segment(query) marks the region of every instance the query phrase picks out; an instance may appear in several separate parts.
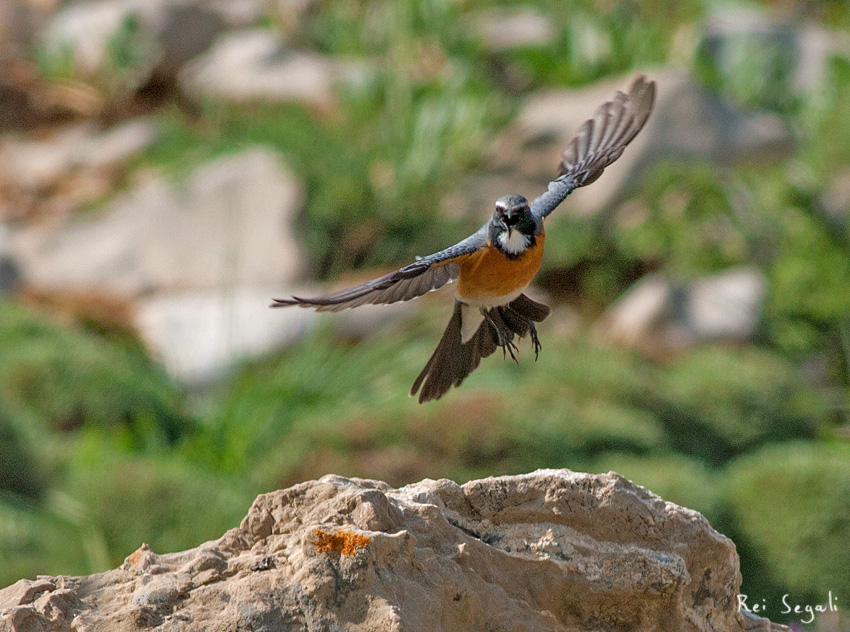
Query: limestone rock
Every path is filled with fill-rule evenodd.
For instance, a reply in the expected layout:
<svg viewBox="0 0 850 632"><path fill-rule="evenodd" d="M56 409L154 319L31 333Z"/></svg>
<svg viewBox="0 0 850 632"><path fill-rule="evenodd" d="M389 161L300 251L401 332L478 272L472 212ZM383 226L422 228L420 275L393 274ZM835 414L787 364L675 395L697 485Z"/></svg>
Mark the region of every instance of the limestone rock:
<svg viewBox="0 0 850 632"><path fill-rule="evenodd" d="M71 125L61 129L46 139L23 139L10 137L0 140L0 159L4 166L0 184L16 187L33 194L39 194L48 190L74 171L83 169L108 169L120 165L146 149L155 141L157 133L153 119L139 118L121 123L111 128L101 130L91 124Z"/></svg>
<svg viewBox="0 0 850 632"><path fill-rule="evenodd" d="M187 93L196 97L235 102L298 102L326 109L332 107L335 100L335 85L341 82L361 82L364 75L360 66L313 53L288 49L283 40L267 30L246 30L232 32L221 38L210 51L189 65L180 74L180 84Z"/></svg>
<svg viewBox="0 0 850 632"><path fill-rule="evenodd" d="M20 272L18 264L11 250L8 229L0 223L0 298L5 294L11 293L17 288L20 278Z"/></svg>
<svg viewBox="0 0 850 632"><path fill-rule="evenodd" d="M13 233L27 282L38 289L95 290L128 298L169 290L237 287L263 285L282 286L292 281L299 273L298 245L290 230L290 222L302 203L301 185L281 163L278 155L268 149L256 149L218 159L197 169L182 187L157 176L138 184L95 215L83 219L71 218L56 227L35 226Z"/></svg>
<svg viewBox="0 0 850 632"><path fill-rule="evenodd" d="M225 26L227 20L213 8L192 2L174 2L170 0L101 0L97 2L78 2L62 7L50 20L44 29L41 39L41 45L47 55L64 55L69 50L77 70L83 77L94 77L111 72L110 47L123 38L122 31L131 20L139 24L138 32L134 32L132 46L136 55L137 82L141 83L155 68L160 67L172 71L208 48Z"/></svg>
<svg viewBox="0 0 850 632"><path fill-rule="evenodd" d="M637 187L648 170L659 162L677 160L695 160L727 165L746 160L784 158L790 151L792 140L790 130L778 117L766 114L752 115L736 110L697 84L686 73L676 70L646 72L658 84L655 109L646 126L616 162L607 168L598 185L582 188L573 193L566 205L581 214L593 214L610 208L626 199ZM493 153L493 169L505 178L526 182L522 190L512 191L530 198L542 193L555 173L561 154L579 126L619 89L627 87L630 78L623 77L610 81L606 80L585 89L540 91L528 99L517 120L499 141Z"/></svg>
<svg viewBox="0 0 850 632"><path fill-rule="evenodd" d="M219 377L239 362L280 348L303 335L316 317L305 310L273 311L267 308L272 297L287 293L301 273L303 261L293 225L303 197L301 185L281 163L279 155L267 149L256 149L218 159L197 169L184 185L174 185L158 175L139 183L99 212L84 218L65 218L55 226L39 224L9 232L10 252L20 267L23 284L39 293L98 293L134 303L136 330L178 379L194 384Z"/></svg>
<svg viewBox="0 0 850 632"><path fill-rule="evenodd" d="M281 294L281 288L269 285L264 287L246 287L223 291L215 289L160 293L141 300L138 306L137 325L153 355L163 362L170 375L187 384L202 385L220 379L243 361L261 356L273 350L281 348L301 338L313 328L319 316L314 312L302 309L273 310L268 307L272 297Z"/></svg>
<svg viewBox="0 0 850 632"><path fill-rule="evenodd" d="M50 217L71 213L106 197L123 178L129 161L148 147L155 141L157 133L154 122L146 118L136 118L103 130L93 124L70 125L59 129L47 137L35 139L9 136L0 140L0 161L5 167L0 173L0 221L36 217Z"/></svg>
<svg viewBox="0 0 850 632"><path fill-rule="evenodd" d="M793 90L810 91L821 87L827 78L830 59L834 57L850 58L850 35L813 22L785 21L770 17L768 13L751 7L727 7L722 11L717 11L706 22L700 49L721 75L730 76L754 70L763 77L770 77L774 83L780 77L789 80L783 87Z"/></svg>
<svg viewBox="0 0 850 632"><path fill-rule="evenodd" d="M401 318L410 312L411 305L366 306L339 314L322 314L306 309L270 309L271 298L293 294L310 296L323 293L321 288L296 288L267 285L263 287L243 287L230 290L194 290L160 293L140 300L137 309L137 326L152 352L164 364L170 375L191 386L204 385L222 378L246 360L254 359L297 342L309 334L323 318L332 323L337 334L353 339L360 339L375 333L383 324Z"/></svg>
<svg viewBox="0 0 850 632"><path fill-rule="evenodd" d="M766 290L766 281L761 272L752 268L737 268L719 275L698 279L687 285L676 284L659 274L652 274L640 280L612 305L600 321L599 330L605 338L616 343L654 354L673 351L698 343L722 341L745 341L753 336L761 316Z"/></svg>
<svg viewBox="0 0 850 632"><path fill-rule="evenodd" d="M480 12L474 16L472 27L479 37L486 48L492 51L499 51L522 47L531 47L544 46L551 43L555 36L555 30L549 18L537 11L529 7L507 9L492 9Z"/></svg>
<svg viewBox="0 0 850 632"><path fill-rule="evenodd" d="M120 568L87 577L48 577L21 581L0 591L0 630L12 632L88 630L118 632L143 629L174 630L306 630L440 632L479 630L525 632L601 630L750 631L778 632L786 628L738 611L736 594L741 581L734 544L711 527L702 515L665 501L616 474L590 475L561 470L542 470L529 474L472 481L461 486L447 480L427 480L395 490L382 482L331 476L258 497L241 525L219 539L185 552L159 555L143 544Z"/></svg>

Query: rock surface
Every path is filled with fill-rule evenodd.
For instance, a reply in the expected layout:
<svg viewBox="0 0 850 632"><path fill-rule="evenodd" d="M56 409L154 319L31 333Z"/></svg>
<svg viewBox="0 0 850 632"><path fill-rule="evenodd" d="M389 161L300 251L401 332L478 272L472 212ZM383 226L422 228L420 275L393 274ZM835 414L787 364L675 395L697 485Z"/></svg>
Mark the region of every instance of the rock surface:
<svg viewBox="0 0 850 632"><path fill-rule="evenodd" d="M706 22L700 50L722 75L733 76L738 73L756 70L762 76L770 76L775 90L778 83L788 89L810 91L821 87L828 78L829 61L834 58L850 59L850 34L830 29L813 22L785 21L772 18L769 13L750 7L736 7L714 13Z"/></svg>
<svg viewBox="0 0 850 632"><path fill-rule="evenodd" d="M324 109L331 109L336 99L336 85L340 83L362 83L364 76L361 66L311 52L290 50L282 39L267 31L258 29L232 32L221 38L207 53L188 65L180 74L181 85L188 94L198 98L240 103L249 102L298 102Z"/></svg>
<svg viewBox="0 0 850 632"><path fill-rule="evenodd" d="M226 288L261 285L286 286L299 274L299 248L290 225L300 207L303 195L299 182L281 162L279 155L267 149L258 148L214 160L196 169L184 185L175 185L159 175L144 181L112 201L104 210L83 219L71 218L56 227L33 226L16 231L12 236L27 282L39 290L98 290L129 298L169 290Z"/></svg>
<svg viewBox="0 0 850 632"><path fill-rule="evenodd" d="M86 123L64 126L45 138L35 139L10 136L0 138L0 164L5 165L0 175L0 220L20 218L31 214L48 215L72 212L108 194L120 180L128 162L156 142L157 132L154 120L147 118L138 118L126 121L107 129Z"/></svg>
<svg viewBox="0 0 850 632"><path fill-rule="evenodd" d="M441 632L479 630L525 632L597 630L744 631L779 631L787 628L738 612L736 595L741 579L734 544L713 529L700 514L665 501L616 474L590 475L561 470L541 470L531 474L478 480L460 486L448 480L428 480L396 490L381 482L330 476L258 497L241 525L219 539L185 552L159 555L143 544L120 568L87 577L47 577L21 581L0 591L0 630L7 631L253 630L303 630Z"/></svg>
<svg viewBox="0 0 850 632"><path fill-rule="evenodd" d="M121 31L135 21L139 29L133 28L134 45L141 58L137 59L137 79L140 84L156 66L175 69L208 48L225 27L226 19L213 9L191 2L173 2L169 0L102 0L98 2L83 2L69 3L54 14L44 29L41 38L41 43L48 55L64 55L70 51L76 70L83 76L92 77L112 71L111 47L124 36Z"/></svg>
<svg viewBox="0 0 850 632"><path fill-rule="evenodd" d="M478 35L486 49L493 51L501 51L515 48L544 46L550 44L555 37L555 29L549 18L540 12L528 7L507 9L492 9L483 11L476 15L472 25L473 29Z"/></svg>
<svg viewBox="0 0 850 632"><path fill-rule="evenodd" d="M193 385L220 377L240 362L279 349L305 333L318 316L305 310L268 310L271 297L287 294L301 274L303 258L294 225L303 197L302 186L276 153L261 147L219 158L196 169L185 184L177 185L160 176L149 177L118 197L101 210L86 217L60 217L52 224L38 223L8 232L4 249L17 266L23 285L44 294L96 292L133 303L136 330L176 378ZM110 160L113 152L101 146L100 160Z"/></svg>

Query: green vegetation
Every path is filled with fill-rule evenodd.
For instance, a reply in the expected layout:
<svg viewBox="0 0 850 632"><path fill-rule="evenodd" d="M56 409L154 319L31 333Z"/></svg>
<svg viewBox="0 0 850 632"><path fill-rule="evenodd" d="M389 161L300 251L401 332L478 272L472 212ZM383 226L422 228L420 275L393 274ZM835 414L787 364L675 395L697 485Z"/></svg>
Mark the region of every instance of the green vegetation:
<svg viewBox="0 0 850 632"><path fill-rule="evenodd" d="M803 598L811 598L813 603L825 598L828 589L835 594L846 594L850 588L850 550L847 546L850 528L850 445L791 443L767 448L741 458L732 464L727 475L727 498L743 541L763 560L764 575L745 576L756 593L770 597L762 587L762 583L782 586ZM782 591L774 596L781 598Z"/></svg>
<svg viewBox="0 0 850 632"><path fill-rule="evenodd" d="M86 62L76 57L73 45L67 41L40 41L33 47L32 56L41 77L48 82L59 85L70 84L84 85L94 92L105 108L113 108L124 103L138 89L157 59L159 53L155 34L145 27L140 15L128 14L118 25L117 29L105 42L104 59L94 67L86 67Z"/></svg>
<svg viewBox="0 0 850 632"><path fill-rule="evenodd" d="M145 540L157 551L185 549L235 526L257 493L328 473L380 478L397 485L426 477L459 479L553 467L620 472L670 500L702 511L739 545L747 594L822 599L826 590L850 594L847 551L850 457L840 429L850 421L850 233L845 217L825 211L820 196L850 163L850 61L830 59L823 82L808 92L792 88L786 51L743 42L720 65L702 48L686 60L672 43L700 29L709 8L697 1L641 0L612 3L589 0L532 2L553 18L556 36L552 45L490 53L472 35L469 14L508 3L399 0L324 2L300 25L267 21L300 45L332 55L369 58L376 69L363 85L345 91L336 112L319 112L298 106L205 104L193 113L172 105L158 111L161 138L136 166L160 169L178 180L210 158L261 144L280 150L308 193L301 224L316 276L330 279L344 270L394 264L447 245L476 227L474 218L443 216L439 200L482 167L485 147L514 116L523 97L534 89L580 85L632 69L678 61L727 101L776 112L793 124L799 141L791 155L777 163L719 169L709 164L667 164L653 171L635 198L611 217L588 221L563 214L547 239L546 274L567 276L570 288L556 298L592 318L646 271L659 270L682 282L742 265L759 268L769 284L765 313L753 344L697 347L659 361L597 343L588 321L570 328L558 312L541 327L544 348L537 363L524 345L520 365L491 358L456 393L420 408L406 394L448 318L445 305L426 307L410 319L355 344L334 335L331 316L321 331L283 353L243 367L231 380L200 393L183 394L137 344L95 328L64 323L10 302L0 304L0 586L35 573L85 573L116 565ZM132 24L126 24L111 54L129 78L141 47ZM850 28L848 5L837 0L817 3L816 18L829 27ZM47 73L62 77L71 71L61 54L41 60Z"/></svg>
<svg viewBox="0 0 850 632"><path fill-rule="evenodd" d="M16 431L34 441L43 441L46 436L70 433L85 427L109 428L120 434L128 444L136 447L171 444L191 428L191 421L179 413L179 395L162 371L156 368L140 349L116 342L112 343L88 332L76 332L51 322L48 318L7 302L0 302L0 337L5 344L0 358L0 397L5 411Z"/></svg>

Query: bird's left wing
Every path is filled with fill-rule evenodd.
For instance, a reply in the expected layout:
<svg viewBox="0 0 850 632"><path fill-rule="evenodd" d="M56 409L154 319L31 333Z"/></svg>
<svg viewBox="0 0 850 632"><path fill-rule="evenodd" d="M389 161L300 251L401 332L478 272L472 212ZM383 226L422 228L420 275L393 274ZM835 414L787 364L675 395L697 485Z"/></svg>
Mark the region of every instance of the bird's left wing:
<svg viewBox="0 0 850 632"><path fill-rule="evenodd" d="M604 169L620 157L626 147L644 126L653 108L656 84L640 74L633 82L627 94L618 91L613 100L605 103L598 108L593 118L586 121L564 151L557 178L549 184L546 192L532 202L531 211L539 220L547 216L575 189L592 183L602 175Z"/></svg>
<svg viewBox="0 0 850 632"><path fill-rule="evenodd" d="M338 311L367 304L388 304L412 299L438 289L458 278L460 271L459 261L464 257L473 253L487 244L486 224L477 232L447 249L419 259L414 262L395 271L365 283L325 295L313 298L293 297L289 299L273 299L272 307L298 306L303 307L312 307L319 311Z"/></svg>

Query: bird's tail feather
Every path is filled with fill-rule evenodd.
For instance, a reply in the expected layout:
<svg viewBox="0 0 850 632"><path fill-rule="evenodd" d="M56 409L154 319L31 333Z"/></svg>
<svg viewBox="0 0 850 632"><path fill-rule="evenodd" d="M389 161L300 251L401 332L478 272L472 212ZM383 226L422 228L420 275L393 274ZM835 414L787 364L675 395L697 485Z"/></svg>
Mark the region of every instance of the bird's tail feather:
<svg viewBox="0 0 850 632"><path fill-rule="evenodd" d="M464 344L461 337L462 323L462 303L456 300L453 314L441 339L431 357L412 385L410 395L419 394L419 403L441 398L453 386L459 386L466 377L477 368L481 360L495 352L500 346L504 347L512 341L515 335L523 337L533 330L533 322L542 322L550 312L549 308L532 300L525 295L521 295L510 304L492 308L471 339Z"/></svg>

